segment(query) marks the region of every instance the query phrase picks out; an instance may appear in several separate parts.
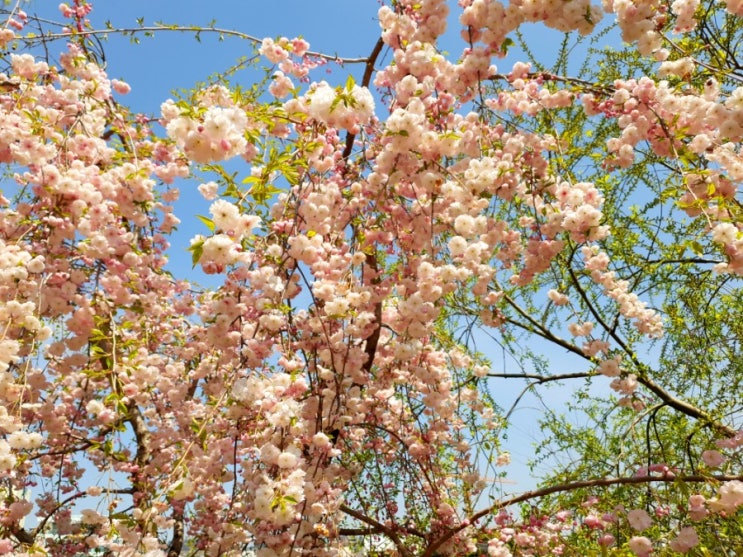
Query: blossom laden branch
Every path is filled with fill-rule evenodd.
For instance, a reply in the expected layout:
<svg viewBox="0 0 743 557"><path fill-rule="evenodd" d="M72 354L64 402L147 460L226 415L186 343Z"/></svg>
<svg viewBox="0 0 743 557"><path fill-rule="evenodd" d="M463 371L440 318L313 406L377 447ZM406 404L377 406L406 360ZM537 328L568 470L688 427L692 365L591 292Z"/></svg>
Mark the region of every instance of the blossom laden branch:
<svg viewBox="0 0 743 557"><path fill-rule="evenodd" d="M473 514L459 526L450 530L427 546L421 557L433 557L439 548L458 532L476 523L483 518L500 510L522 502L526 502L556 493L574 491L580 489L618 485L634 485L658 483L674 483L678 482L697 483L707 483L711 480L719 482L743 482L743 475L714 475L710 476L696 475L677 476L672 474L658 476L650 475L643 476L598 478L590 480L584 480L532 490L497 502L480 511Z"/></svg>

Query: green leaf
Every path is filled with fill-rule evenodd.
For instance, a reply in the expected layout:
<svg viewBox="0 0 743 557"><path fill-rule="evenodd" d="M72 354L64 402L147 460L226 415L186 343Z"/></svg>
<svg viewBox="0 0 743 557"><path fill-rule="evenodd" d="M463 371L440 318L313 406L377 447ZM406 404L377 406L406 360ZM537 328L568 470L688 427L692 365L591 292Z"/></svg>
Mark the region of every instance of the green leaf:
<svg viewBox="0 0 743 557"><path fill-rule="evenodd" d="M502 42L501 49L506 55L508 52L508 50L516 43L510 38L507 38Z"/></svg>
<svg viewBox="0 0 743 557"><path fill-rule="evenodd" d="M204 241L202 240L191 245L187 250L192 253L192 263L195 268L200 259L203 254L203 247Z"/></svg>
<svg viewBox="0 0 743 557"><path fill-rule="evenodd" d="M208 228L210 232L214 232L215 228L215 224L213 220L205 216L201 215L196 215L197 218Z"/></svg>
<svg viewBox="0 0 743 557"><path fill-rule="evenodd" d="M692 240L694 241L691 241L687 242L687 246L693 253L697 255L701 255L704 253L704 249L698 241Z"/></svg>

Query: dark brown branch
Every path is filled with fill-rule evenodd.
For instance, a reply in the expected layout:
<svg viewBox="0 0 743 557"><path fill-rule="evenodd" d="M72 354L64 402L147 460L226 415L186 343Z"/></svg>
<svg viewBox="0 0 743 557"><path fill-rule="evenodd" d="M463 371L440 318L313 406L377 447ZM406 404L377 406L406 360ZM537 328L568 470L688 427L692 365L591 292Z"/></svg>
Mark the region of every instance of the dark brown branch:
<svg viewBox="0 0 743 557"><path fill-rule="evenodd" d="M586 378L592 376L592 374L587 372L576 372L574 373L569 373L551 376L545 376L536 374L520 373L488 373L486 376L496 378L514 378L533 379L535 384L540 384L555 381L577 378Z"/></svg>
<svg viewBox="0 0 743 557"><path fill-rule="evenodd" d="M366 373L370 372L373 364L381 332L382 320L382 301L378 300L375 304L375 312L374 330L366 340L365 352L367 356L366 362L364 364L363 368ZM378 268L376 256L372 254L367 254L366 261L374 275L371 280L372 284L379 283L378 272Z"/></svg>
<svg viewBox="0 0 743 557"><path fill-rule="evenodd" d="M140 509L146 510L149 504L149 497L151 490L148 484L148 479L144 469L149 462L151 457L150 446L150 433L146 426L144 418L138 406L132 401L129 406L128 415L126 420L132 427L134 434L137 448L135 456L135 461L137 465L136 470L130 473L133 490L135 494L133 498L135 506ZM139 524L143 531L147 533L149 518ZM150 529L154 529L154 524L149 524ZM147 516L146 512L143 516Z"/></svg>
<svg viewBox="0 0 743 557"><path fill-rule="evenodd" d="M391 528L386 526L358 511L349 507L345 504L340 506L339 510L344 513L368 525L387 536L396 546L402 557L413 557L404 545L395 531Z"/></svg>
<svg viewBox="0 0 743 557"><path fill-rule="evenodd" d="M376 61L384 45L382 38L380 36L371 53L367 59L361 84L362 87L368 87L369 83L370 83ZM356 135L349 132L346 136L345 146L342 156L344 160L348 159L352 151Z"/></svg>
<svg viewBox="0 0 743 557"><path fill-rule="evenodd" d="M374 66L379 55L384 45L384 40L380 37L374 47L371 53L367 59L365 66L365 70L362 79L361 86L368 87L371 81L371 77L374 70Z"/></svg>
<svg viewBox="0 0 743 557"><path fill-rule="evenodd" d="M9 528L10 533L21 543L29 546L34 544L35 537L36 533L35 531L31 533L27 531L23 528L18 525L18 523L13 523Z"/></svg>
<svg viewBox="0 0 743 557"><path fill-rule="evenodd" d="M380 533L379 529L369 527L371 528L342 528L337 531L340 536L364 536L376 534Z"/></svg>
<svg viewBox="0 0 743 557"><path fill-rule="evenodd" d="M174 512L173 538L168 548L167 557L178 557L181 553L184 541L184 514L182 509Z"/></svg>

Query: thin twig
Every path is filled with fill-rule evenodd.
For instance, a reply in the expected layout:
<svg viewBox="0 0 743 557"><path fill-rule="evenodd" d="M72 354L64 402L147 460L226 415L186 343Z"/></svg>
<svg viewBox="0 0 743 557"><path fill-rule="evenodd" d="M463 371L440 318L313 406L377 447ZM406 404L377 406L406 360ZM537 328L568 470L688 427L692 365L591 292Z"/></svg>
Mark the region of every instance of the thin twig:
<svg viewBox="0 0 743 557"><path fill-rule="evenodd" d="M48 40L71 39L76 37L95 36L103 36L111 34L133 35L140 33L178 32L197 33L215 33L221 36L228 36L250 41L255 44L261 44L263 39L249 34L234 30L214 27L153 25L130 28L93 29L62 33L47 33L33 38L17 37L28 42L41 39ZM361 58L342 57L336 54L332 55L314 51L306 51L305 56L314 57L341 64L366 64L369 59L365 57Z"/></svg>

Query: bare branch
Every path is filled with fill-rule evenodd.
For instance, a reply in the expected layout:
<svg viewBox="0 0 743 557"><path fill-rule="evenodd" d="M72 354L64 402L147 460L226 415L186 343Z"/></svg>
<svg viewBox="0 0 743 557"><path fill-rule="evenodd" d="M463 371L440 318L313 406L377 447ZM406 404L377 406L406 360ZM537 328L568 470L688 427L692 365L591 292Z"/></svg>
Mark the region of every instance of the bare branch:
<svg viewBox="0 0 743 557"><path fill-rule="evenodd" d="M140 33L180 32L187 33L213 33L222 36L228 36L248 41L260 45L264 39L235 30L213 27L165 25L150 25L150 26L104 29L94 29L62 33L46 33L31 39L23 37L18 38L30 42L37 39L50 40L73 39L77 37L96 36L105 36L111 34L133 35ZM343 57L336 54L333 55L314 51L307 51L305 56L314 57L341 64L366 64L369 59L356 57Z"/></svg>

